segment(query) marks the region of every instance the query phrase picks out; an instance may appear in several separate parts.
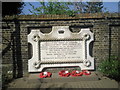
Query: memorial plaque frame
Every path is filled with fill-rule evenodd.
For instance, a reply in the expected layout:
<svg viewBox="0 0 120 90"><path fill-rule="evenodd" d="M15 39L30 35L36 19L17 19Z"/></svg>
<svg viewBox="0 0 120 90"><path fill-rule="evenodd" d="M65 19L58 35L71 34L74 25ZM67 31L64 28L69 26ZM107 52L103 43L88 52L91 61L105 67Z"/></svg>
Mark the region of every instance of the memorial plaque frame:
<svg viewBox="0 0 120 90"><path fill-rule="evenodd" d="M80 70L94 70L94 57L91 57L89 53L89 48L90 50L89 46L90 44L94 39L94 35L90 30L89 28L80 29L82 30L78 33L73 33L69 30L69 26L53 26L51 32L47 34L43 34L39 29L32 29L30 33L29 35L28 33L28 44L29 42L32 46L33 54L32 58L28 60L28 72L40 72L44 69L42 68L53 67L63 67L78 66L82 69ZM42 56L45 57L44 55L45 54L46 56L46 51L48 50L49 52L49 49L44 50L41 52L41 47L42 48L43 48L41 44L41 42L51 42L51 40L54 44L57 41L62 41L69 44L68 42L70 41L80 41L81 45L82 43L82 56L79 57L82 57L82 60L61 60L63 59L59 60L53 60L55 59L50 60L48 59L44 60L41 60L41 55L41 53L45 52L44 53L43 55L42 53ZM75 52L79 52L77 49ZM53 56L55 55L51 56L49 57L55 57ZM46 43L42 43L43 45ZM76 58L75 55L74 57ZM76 42L78 43L80 42L78 42Z"/></svg>

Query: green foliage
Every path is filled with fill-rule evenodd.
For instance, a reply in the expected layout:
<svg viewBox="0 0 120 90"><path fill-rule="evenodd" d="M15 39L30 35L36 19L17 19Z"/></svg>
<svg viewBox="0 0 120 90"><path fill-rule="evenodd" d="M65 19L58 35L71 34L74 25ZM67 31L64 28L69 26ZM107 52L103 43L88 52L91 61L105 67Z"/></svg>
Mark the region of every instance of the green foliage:
<svg viewBox="0 0 120 90"><path fill-rule="evenodd" d="M106 60L102 61L98 68L98 70L104 74L104 75L114 79L118 80L120 75L120 61L115 57L111 57L111 59L110 60Z"/></svg>
<svg viewBox="0 0 120 90"><path fill-rule="evenodd" d="M59 15L63 14L72 15L76 13L77 12L73 10L70 8L70 4L71 5L73 4L69 2L40 2L40 7L36 7L36 8L30 3L29 3L31 6L33 10L31 10L29 9L30 12L36 15L43 14L54 14Z"/></svg>
<svg viewBox="0 0 120 90"><path fill-rule="evenodd" d="M103 3L104 2L94 2L93 0L93 3L92 0L91 0L91 2L86 2L87 3L83 2L74 2L75 9L77 10L77 13L96 13L103 12L103 9L106 11L106 8L103 8Z"/></svg>
<svg viewBox="0 0 120 90"><path fill-rule="evenodd" d="M12 65L6 64L8 65L3 65L2 68L2 86L3 88L7 87L8 83L12 81L13 79Z"/></svg>
<svg viewBox="0 0 120 90"><path fill-rule="evenodd" d="M29 9L30 12L35 15L48 14L53 14L60 15L65 14L70 16L74 16L75 14L84 13L95 13L102 12L103 7L103 3L101 2L85 2L87 3L83 2L85 3L81 2L39 2L40 6L41 7L36 7L30 3L29 3L32 8L32 10Z"/></svg>
<svg viewBox="0 0 120 90"><path fill-rule="evenodd" d="M72 3L73 6L75 11L79 14L79 13L83 13L84 12L85 4L86 3L80 2L76 2Z"/></svg>
<svg viewBox="0 0 120 90"><path fill-rule="evenodd" d="M4 84L9 82L13 79L12 74L3 74L2 77L2 83Z"/></svg>
<svg viewBox="0 0 120 90"><path fill-rule="evenodd" d="M103 7L103 3L101 2L87 2L85 5L84 12L87 13L95 13L102 12Z"/></svg>
<svg viewBox="0 0 120 90"><path fill-rule="evenodd" d="M11 82L13 79L12 74L2 74L2 86L3 90L6 90L7 87L9 82Z"/></svg>

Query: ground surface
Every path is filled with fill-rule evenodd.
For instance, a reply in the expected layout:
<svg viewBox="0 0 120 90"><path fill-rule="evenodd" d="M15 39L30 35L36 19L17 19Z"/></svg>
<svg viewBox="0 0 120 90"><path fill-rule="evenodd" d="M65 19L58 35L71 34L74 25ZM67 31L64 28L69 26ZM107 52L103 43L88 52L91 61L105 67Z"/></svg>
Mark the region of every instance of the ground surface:
<svg viewBox="0 0 120 90"><path fill-rule="evenodd" d="M63 88L115 88L113 89L117 88L116 89L118 88L118 83L114 80L112 80L106 77L100 75L100 74L93 72L95 73L93 73L89 76L84 76L86 75L79 77L59 77L57 73L53 73L52 77L50 78L41 79L37 76L39 76L39 74L30 74L29 77L25 77L17 79L10 83L8 89L19 88L32 88L36 89L43 88L60 88L58 89Z"/></svg>

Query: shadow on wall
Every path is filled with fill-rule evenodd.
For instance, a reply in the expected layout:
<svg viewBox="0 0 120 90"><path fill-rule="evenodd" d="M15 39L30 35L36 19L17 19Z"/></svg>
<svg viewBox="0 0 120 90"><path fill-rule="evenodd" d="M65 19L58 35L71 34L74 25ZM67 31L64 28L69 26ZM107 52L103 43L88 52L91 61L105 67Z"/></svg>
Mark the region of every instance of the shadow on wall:
<svg viewBox="0 0 120 90"><path fill-rule="evenodd" d="M13 55L12 53L13 57L12 55L13 59L13 77L16 78L17 77L18 78L23 76L23 70L22 59L21 50L21 46L20 33L20 24L18 20L16 19L14 19L15 26L15 30L12 34L11 37L12 45L12 49Z"/></svg>
<svg viewBox="0 0 120 90"><path fill-rule="evenodd" d="M10 51L10 46L12 50L13 67L13 78L19 78L23 76L23 66L22 62L21 47L20 32L20 24L18 20L16 19L14 19L15 27L14 33L13 31L11 34L11 43L10 41L6 48L2 51L2 55L4 56L6 52L7 53L9 49Z"/></svg>

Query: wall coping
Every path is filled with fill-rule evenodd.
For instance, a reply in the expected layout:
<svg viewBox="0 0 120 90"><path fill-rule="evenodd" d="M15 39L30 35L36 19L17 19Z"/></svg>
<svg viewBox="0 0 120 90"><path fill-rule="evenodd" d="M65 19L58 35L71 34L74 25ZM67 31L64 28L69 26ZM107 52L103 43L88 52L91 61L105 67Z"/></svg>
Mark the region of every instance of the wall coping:
<svg viewBox="0 0 120 90"><path fill-rule="evenodd" d="M2 19L5 20L12 20L16 19L21 20L46 20L61 19L67 19L65 20L70 19L92 19L96 18L94 19L107 18L120 18L120 13L93 13L95 14L91 13L93 14L89 13L86 13L82 14L78 14L72 17L73 16L65 15L20 15L6 16Z"/></svg>

